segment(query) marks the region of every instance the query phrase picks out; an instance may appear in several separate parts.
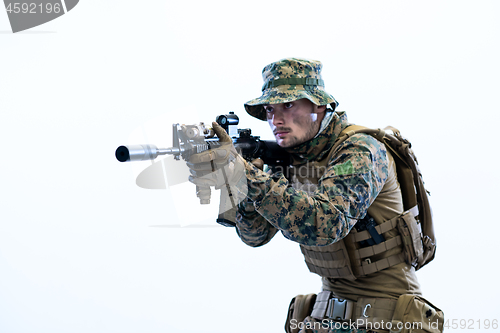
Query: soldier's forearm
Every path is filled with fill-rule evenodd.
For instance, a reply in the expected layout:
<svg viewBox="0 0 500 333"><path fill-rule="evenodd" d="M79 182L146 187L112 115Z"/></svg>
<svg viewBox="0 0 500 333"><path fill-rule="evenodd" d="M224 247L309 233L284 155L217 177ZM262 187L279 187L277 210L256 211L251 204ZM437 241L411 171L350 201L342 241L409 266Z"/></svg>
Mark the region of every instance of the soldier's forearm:
<svg viewBox="0 0 500 333"><path fill-rule="evenodd" d="M239 236L242 241L246 244L250 246L255 247L261 246L269 242L276 233L277 229L270 224L259 214L255 210L254 214L251 214L251 217L245 216L240 212L237 213L236 220L236 229Z"/></svg>

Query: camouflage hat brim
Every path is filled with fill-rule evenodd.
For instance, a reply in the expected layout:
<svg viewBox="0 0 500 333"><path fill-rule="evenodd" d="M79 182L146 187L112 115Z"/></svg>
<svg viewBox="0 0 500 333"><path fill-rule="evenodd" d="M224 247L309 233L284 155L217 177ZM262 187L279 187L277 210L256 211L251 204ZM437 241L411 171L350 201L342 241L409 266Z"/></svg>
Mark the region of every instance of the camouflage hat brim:
<svg viewBox="0 0 500 333"><path fill-rule="evenodd" d="M267 120L266 113L263 106L269 104L273 104L286 103L305 98L317 105L327 105L332 104L338 105L338 104L334 97L325 91L322 86L312 85L280 85L271 88L265 89L262 96L245 103L245 108L248 114L261 120Z"/></svg>

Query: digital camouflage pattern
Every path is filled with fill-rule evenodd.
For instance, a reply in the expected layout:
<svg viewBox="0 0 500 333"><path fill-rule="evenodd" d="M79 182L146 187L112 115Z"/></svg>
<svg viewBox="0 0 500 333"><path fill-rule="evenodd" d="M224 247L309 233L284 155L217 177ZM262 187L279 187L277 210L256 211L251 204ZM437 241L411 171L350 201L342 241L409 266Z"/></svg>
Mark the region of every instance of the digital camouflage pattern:
<svg viewBox="0 0 500 333"><path fill-rule="evenodd" d="M328 94L324 89L324 84L321 75L322 65L320 61L292 58L277 61L266 66L263 70L262 74L264 81L263 92L262 96L245 103L245 109L252 116L262 120L266 120L266 114L263 108L263 104L271 104L284 103L306 98L316 105L327 105L331 104L334 109L339 104L332 95Z"/></svg>
<svg viewBox="0 0 500 333"><path fill-rule="evenodd" d="M323 175L319 180L313 191L308 191L298 188L289 182L281 172L270 175L247 163L246 170L248 189L247 203L241 206L235 222L241 239L250 246L259 246L267 243L279 229L286 238L304 245L317 246L327 245L340 240L347 235L357 221L365 216L368 208L380 192L388 175L388 164L387 153L384 146L374 138L365 134L357 134L344 141L332 156ZM296 147L288 149L294 160L294 167L299 168L323 159L343 129L348 126L346 114L335 112L330 124L317 137Z"/></svg>

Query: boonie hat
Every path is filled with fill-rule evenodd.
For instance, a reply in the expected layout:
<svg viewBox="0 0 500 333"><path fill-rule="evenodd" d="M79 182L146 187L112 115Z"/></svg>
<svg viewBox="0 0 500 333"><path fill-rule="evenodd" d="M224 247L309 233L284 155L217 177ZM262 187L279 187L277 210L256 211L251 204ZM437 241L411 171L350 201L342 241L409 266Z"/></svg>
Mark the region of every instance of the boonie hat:
<svg viewBox="0 0 500 333"><path fill-rule="evenodd" d="M321 77L321 73L322 65L320 61L294 58L286 58L270 64L264 67L262 74L264 82L262 96L245 103L245 110L252 116L262 120L266 120L266 113L262 105L271 104L286 103L301 99L306 98L316 105L326 105L331 104L334 109L339 104L332 95L328 94L324 89L324 83Z"/></svg>

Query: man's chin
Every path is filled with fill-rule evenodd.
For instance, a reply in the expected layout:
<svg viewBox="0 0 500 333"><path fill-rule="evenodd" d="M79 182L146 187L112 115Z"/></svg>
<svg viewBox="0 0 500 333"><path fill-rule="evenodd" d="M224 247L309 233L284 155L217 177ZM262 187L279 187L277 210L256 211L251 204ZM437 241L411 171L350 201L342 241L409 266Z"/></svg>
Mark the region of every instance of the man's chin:
<svg viewBox="0 0 500 333"><path fill-rule="evenodd" d="M281 147L284 148L291 148L297 145L292 144L294 143L287 140L281 139L276 139L277 144Z"/></svg>
<svg viewBox="0 0 500 333"><path fill-rule="evenodd" d="M276 139L276 143L281 147L284 148L288 148L287 141L283 139L279 138L274 138Z"/></svg>

